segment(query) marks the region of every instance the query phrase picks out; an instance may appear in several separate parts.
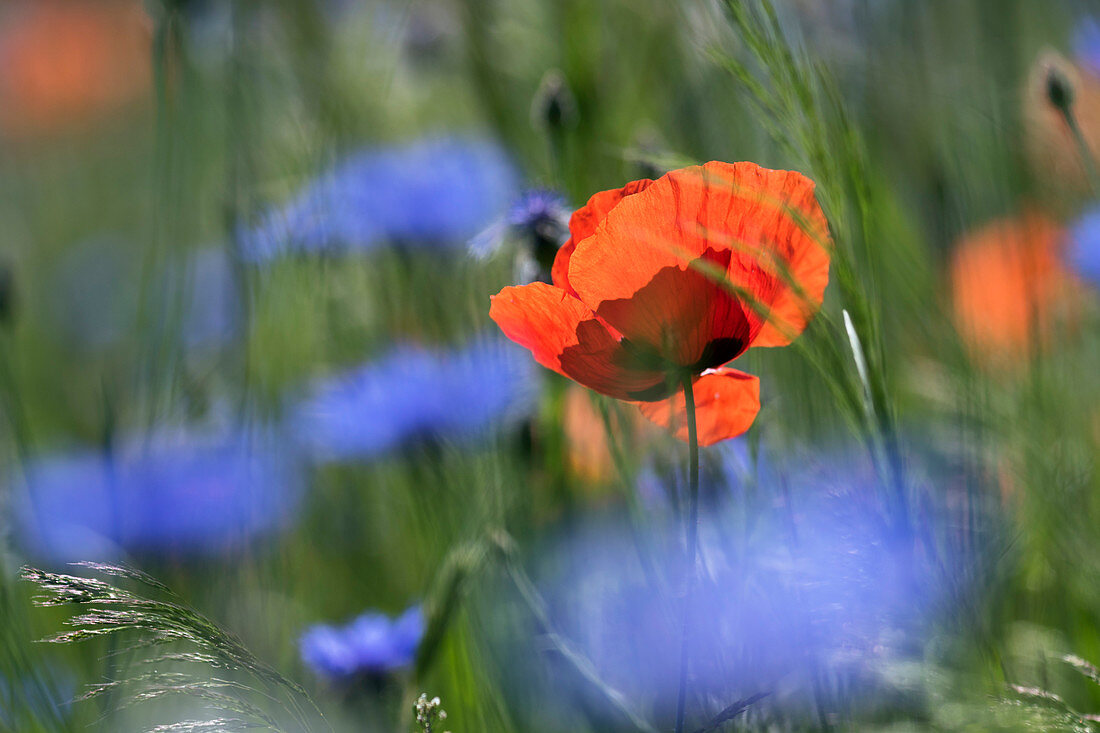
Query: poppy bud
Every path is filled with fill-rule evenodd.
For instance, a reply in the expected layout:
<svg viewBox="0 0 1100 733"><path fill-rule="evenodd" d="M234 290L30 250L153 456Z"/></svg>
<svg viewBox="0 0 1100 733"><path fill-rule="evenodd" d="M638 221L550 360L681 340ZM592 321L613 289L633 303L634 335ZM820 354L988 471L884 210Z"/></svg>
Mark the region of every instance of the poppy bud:
<svg viewBox="0 0 1100 733"><path fill-rule="evenodd" d="M541 128L551 132L558 132L573 125L577 117L576 102L563 73L555 68L545 73L534 96L531 110L532 124L537 128Z"/></svg>
<svg viewBox="0 0 1100 733"><path fill-rule="evenodd" d="M1051 66L1048 70L1045 87L1047 97L1052 106L1066 113L1072 107L1074 99L1074 92L1072 84L1066 76L1056 66Z"/></svg>
<svg viewBox="0 0 1100 733"><path fill-rule="evenodd" d="M1100 177L1096 169L1092 149L1082 132L1073 110L1074 94L1074 87L1068 77L1055 65L1051 65L1048 70L1045 82L1045 90L1049 101L1059 112L1064 119L1072 134L1078 152L1092 185L1094 194L1100 193Z"/></svg>
<svg viewBox="0 0 1100 733"><path fill-rule="evenodd" d="M1096 151L1100 151L1100 78L1088 66L1081 66L1053 52L1043 54L1034 64L1025 98L1024 117L1029 156L1038 178L1057 190L1084 192L1094 195L1100 190L1100 178L1096 172Z"/></svg>
<svg viewBox="0 0 1100 733"><path fill-rule="evenodd" d="M448 18L425 8L411 13L408 19L404 40L404 49L408 56L414 61L426 63L437 62L445 51L449 22Z"/></svg>

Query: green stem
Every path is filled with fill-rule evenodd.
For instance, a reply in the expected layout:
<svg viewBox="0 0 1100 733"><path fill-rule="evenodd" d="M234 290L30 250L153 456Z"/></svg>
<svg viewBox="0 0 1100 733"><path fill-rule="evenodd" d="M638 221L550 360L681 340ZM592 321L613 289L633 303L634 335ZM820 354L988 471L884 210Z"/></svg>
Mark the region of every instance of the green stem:
<svg viewBox="0 0 1100 733"><path fill-rule="evenodd" d="M687 586L684 599L682 615L680 672L675 733L683 733L685 713L689 648L690 614L696 577L697 536L698 532L699 457L695 407L692 380L693 375L688 374L683 377L683 387L687 416L689 451L689 509L686 521L686 576Z"/></svg>

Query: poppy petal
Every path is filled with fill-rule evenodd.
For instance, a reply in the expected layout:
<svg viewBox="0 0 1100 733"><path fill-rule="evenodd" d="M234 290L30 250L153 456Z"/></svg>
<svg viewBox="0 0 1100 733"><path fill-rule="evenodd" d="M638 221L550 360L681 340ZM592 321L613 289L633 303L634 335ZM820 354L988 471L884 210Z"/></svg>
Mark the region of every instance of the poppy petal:
<svg viewBox="0 0 1100 733"><path fill-rule="evenodd" d="M630 182L620 189L614 189L598 192L592 195L583 207L574 212L570 219L569 226L571 238L578 243L594 233L598 225L619 202L626 198L644 190L655 182L650 179L640 179Z"/></svg>
<svg viewBox="0 0 1100 733"><path fill-rule="evenodd" d="M760 409L759 378L734 369L724 368L707 371L693 381L693 392L696 408L697 435L700 446L708 446L725 439L735 437L748 431ZM675 435L682 440L688 440L687 413L683 392L661 401L638 403L639 408L644 416L656 424L675 430Z"/></svg>
<svg viewBox="0 0 1100 733"><path fill-rule="evenodd" d="M629 298L604 302L597 317L616 325L609 327L627 334L638 351L647 351L654 368L685 368L694 373L722 365L740 355L749 345L755 328L759 328L760 318L750 310L732 293L717 282L716 274L726 272L731 252L708 250L704 256L682 267L668 266L657 272L649 282Z"/></svg>
<svg viewBox="0 0 1100 733"><path fill-rule="evenodd" d="M635 195L624 198L607 214L592 236L578 242L568 264L568 280L582 301L628 338L648 339L654 334L681 334L692 325L683 319L694 314L694 307L664 308L647 316L657 320L642 332L631 333L645 318L611 302L629 300L668 267L685 270L700 258L717 259L706 253L728 251L727 282L714 285L737 294L747 307L739 310L726 309L733 318L750 317L750 340L754 346L784 344L801 331L820 304L827 278L829 258L827 225L813 194L814 183L797 172L767 170L752 163L713 162L670 172ZM670 288L663 300L666 305L691 295L685 287ZM720 312L715 320L716 336L741 328L722 323ZM709 300L725 308L719 298ZM776 322L765 324L766 315Z"/></svg>
<svg viewBox="0 0 1100 733"><path fill-rule="evenodd" d="M571 295L576 297L576 293L572 289L568 281L568 268L570 259L576 247L574 239L571 236L557 251L551 270L551 279L554 285L564 290Z"/></svg>
<svg viewBox="0 0 1100 733"><path fill-rule="evenodd" d="M529 349L540 364L598 392L620 399L632 400L645 399L652 394L667 395L664 373L637 367L637 360L597 319L587 306L561 289L541 282L506 288L491 298L490 316L510 339Z"/></svg>
<svg viewBox="0 0 1100 733"><path fill-rule="evenodd" d="M623 198L642 191L654 182L649 179L640 179L631 182L622 188L602 191L592 195L584 206L574 212L569 221L570 238L558 251L552 269L553 284L576 296L568 281L568 268L569 260L577 244L594 233L598 225Z"/></svg>
<svg viewBox="0 0 1100 733"><path fill-rule="evenodd" d="M796 173L797 177L787 181L784 200L790 211L797 212L797 218L785 212L778 221L793 223L793 228L788 228L780 236L788 242L780 254L782 284L769 304L767 320L751 345L755 347L774 347L787 345L804 330L822 304L829 277L831 241L826 220L813 194L815 183Z"/></svg>

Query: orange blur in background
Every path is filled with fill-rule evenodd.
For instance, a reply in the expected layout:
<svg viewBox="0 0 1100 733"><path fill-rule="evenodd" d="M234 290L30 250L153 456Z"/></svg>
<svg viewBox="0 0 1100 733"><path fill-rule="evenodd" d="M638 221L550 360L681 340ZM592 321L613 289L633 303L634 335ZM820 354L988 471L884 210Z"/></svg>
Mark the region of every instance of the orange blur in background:
<svg viewBox="0 0 1100 733"><path fill-rule="evenodd" d="M1018 216L995 220L965 235L958 243L952 263L951 278L956 325L973 356L983 361L1021 358L1048 339L1058 318L1073 313L1079 285L1062 263L1061 252L1065 237L1064 230L1055 222L1034 210Z"/></svg>
<svg viewBox="0 0 1100 733"><path fill-rule="evenodd" d="M150 60L151 24L140 3L132 0L9 0L0 7L0 128L6 136L20 138L46 136L102 119L149 92L152 68Z"/></svg>

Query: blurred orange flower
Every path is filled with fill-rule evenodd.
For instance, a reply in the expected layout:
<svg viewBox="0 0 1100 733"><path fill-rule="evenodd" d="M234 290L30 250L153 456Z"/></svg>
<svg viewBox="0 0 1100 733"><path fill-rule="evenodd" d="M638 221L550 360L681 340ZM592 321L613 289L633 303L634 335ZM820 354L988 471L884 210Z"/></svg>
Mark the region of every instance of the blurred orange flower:
<svg viewBox="0 0 1100 733"><path fill-rule="evenodd" d="M571 387L565 393L562 426L565 434L568 468L572 474L584 480L594 483L601 483L610 479L613 475L614 467L604 423L588 393L582 389Z"/></svg>
<svg viewBox="0 0 1100 733"><path fill-rule="evenodd" d="M562 424L566 443L568 468L571 474L584 481L595 484L602 484L612 481L616 475L608 434L609 427L622 443L621 449L632 452L636 451L659 434L657 428L636 411L623 412L611 410L609 417L610 426L606 424L590 392L575 385L570 385L564 396Z"/></svg>
<svg viewBox="0 0 1100 733"><path fill-rule="evenodd" d="M1062 264L1059 254L1064 241L1064 231L1058 224L1038 212L1030 211L1020 216L996 220L964 236L957 244L951 267L951 281L956 324L968 347L980 358L1017 357L1024 354L1040 340L1047 338L1053 324L1060 313L1071 310L1076 282Z"/></svg>
<svg viewBox="0 0 1100 733"><path fill-rule="evenodd" d="M6 2L0 12L0 127L8 136L27 137L52 133L110 112L139 96L150 85L150 23L137 0L20 0Z"/></svg>

